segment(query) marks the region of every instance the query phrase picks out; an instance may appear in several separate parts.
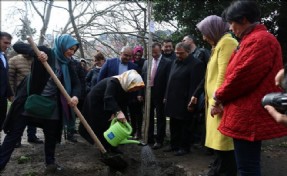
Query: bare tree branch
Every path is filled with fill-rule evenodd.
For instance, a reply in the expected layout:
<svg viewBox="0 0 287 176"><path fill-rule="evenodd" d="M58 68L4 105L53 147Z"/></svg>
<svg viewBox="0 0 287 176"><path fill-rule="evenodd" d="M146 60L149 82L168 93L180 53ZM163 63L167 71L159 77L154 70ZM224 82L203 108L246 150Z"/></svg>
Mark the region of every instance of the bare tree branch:
<svg viewBox="0 0 287 176"><path fill-rule="evenodd" d="M40 31L40 38L38 44L38 45L42 45L44 41L45 40L43 36L45 36L48 26L50 19L51 14L52 6L54 2L55 1L51 1L48 5L47 8L44 9L47 10L45 16L45 17L43 21L43 25Z"/></svg>
<svg viewBox="0 0 287 176"><path fill-rule="evenodd" d="M33 0L30 0L31 4L36 12L40 17L42 20L43 21L44 21L44 17L37 8L34 3Z"/></svg>
<svg viewBox="0 0 287 176"><path fill-rule="evenodd" d="M109 48L114 52L117 54L119 54L119 52L117 51L108 44L96 38L93 39L99 42L103 45ZM88 38L91 36L87 37L89 36L86 37Z"/></svg>
<svg viewBox="0 0 287 176"><path fill-rule="evenodd" d="M69 13L71 21L71 22L73 26L75 33L77 39L80 44L80 47L79 47L81 55L82 58L86 58L84 57L84 53L83 48L81 42L81 38L79 34L78 29L76 25L73 13L72 6L72 1L68 1L69 7Z"/></svg>

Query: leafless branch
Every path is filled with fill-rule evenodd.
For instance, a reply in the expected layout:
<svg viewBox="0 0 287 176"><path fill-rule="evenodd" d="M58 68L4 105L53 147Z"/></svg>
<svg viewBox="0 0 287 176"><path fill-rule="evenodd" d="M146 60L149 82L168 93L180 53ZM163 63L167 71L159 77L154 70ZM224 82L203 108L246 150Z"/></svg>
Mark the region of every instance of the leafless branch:
<svg viewBox="0 0 287 176"><path fill-rule="evenodd" d="M36 12L40 17L42 20L43 22L44 20L44 16L43 16L35 5L33 1L34 0L30 0L31 4Z"/></svg>

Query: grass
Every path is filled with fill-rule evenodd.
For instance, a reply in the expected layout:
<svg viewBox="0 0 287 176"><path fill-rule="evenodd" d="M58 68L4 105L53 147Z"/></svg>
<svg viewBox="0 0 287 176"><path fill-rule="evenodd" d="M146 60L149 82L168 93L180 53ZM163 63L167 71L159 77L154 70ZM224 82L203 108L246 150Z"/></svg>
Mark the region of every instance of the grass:
<svg viewBox="0 0 287 176"><path fill-rule="evenodd" d="M7 109L7 113L11 105L11 103L12 102L8 101Z"/></svg>
<svg viewBox="0 0 287 176"><path fill-rule="evenodd" d="M29 172L24 174L23 176L37 176L37 173L33 171L29 171Z"/></svg>
<svg viewBox="0 0 287 176"><path fill-rule="evenodd" d="M287 148L287 142L283 142L279 144L279 147Z"/></svg>

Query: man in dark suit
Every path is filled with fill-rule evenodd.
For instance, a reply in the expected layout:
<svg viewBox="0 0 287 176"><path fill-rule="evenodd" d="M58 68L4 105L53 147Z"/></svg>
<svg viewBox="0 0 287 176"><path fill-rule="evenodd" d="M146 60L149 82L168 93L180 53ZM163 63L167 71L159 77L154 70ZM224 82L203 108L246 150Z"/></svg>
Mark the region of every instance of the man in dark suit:
<svg viewBox="0 0 287 176"><path fill-rule="evenodd" d="M9 48L11 44L12 36L8 33L4 32L0 32L0 45L1 49L0 56L0 130L2 130L2 126L4 121L6 117L7 109L7 100L8 98L10 102L11 101L13 100L13 95L12 90L9 83L8 70L9 68L7 59L4 52Z"/></svg>
<svg viewBox="0 0 287 176"><path fill-rule="evenodd" d="M174 51L173 44L171 39L165 39L163 42L162 50L162 54L163 56L171 61L172 61L176 60L176 56Z"/></svg>
<svg viewBox="0 0 287 176"><path fill-rule="evenodd" d="M152 46L152 52L153 60L152 58L151 76L150 80L151 92L150 116L148 136L148 143L154 143L154 110L156 110L157 124L157 133L155 143L152 148L154 149L158 149L162 147L164 139L166 132L166 120L164 110L164 98L170 69L171 65L171 61L163 56L161 53L161 49L162 47L160 43L154 43ZM148 81L147 74L147 70L148 61L145 61L142 71L142 76L146 85L147 79Z"/></svg>
<svg viewBox="0 0 287 176"><path fill-rule="evenodd" d="M126 71L129 70L133 69L136 70L138 69L137 65L131 62L131 61L133 54L133 49L130 47L126 46L122 48L120 54L120 58L117 58L107 59L105 63L101 69L98 78L98 82L105 78L121 74Z"/></svg>
<svg viewBox="0 0 287 176"><path fill-rule="evenodd" d="M198 86L191 99L189 105L189 110L192 112L196 111L196 115L193 119L192 125L193 135L192 144L199 144L203 146L204 146L205 140L205 110L205 106L204 102L205 102L204 90L205 78L203 78L201 82ZM205 68L206 68L210 57L210 51L204 48L201 48L197 47L194 37L191 35L187 35L183 38L182 42L190 46L191 52L190 52L193 56L195 58L201 61L205 64Z"/></svg>
<svg viewBox="0 0 287 176"><path fill-rule="evenodd" d="M188 111L188 104L191 97L203 78L205 73L205 67L204 63L199 60L194 58L190 53L190 49L189 45L181 42L175 46L175 51L177 58L173 63L171 68L167 88L166 97L166 107L165 105L166 114L170 119L170 127L171 143L170 150L165 151L176 151L175 156L181 156L186 154L190 151L191 129L193 114Z"/></svg>

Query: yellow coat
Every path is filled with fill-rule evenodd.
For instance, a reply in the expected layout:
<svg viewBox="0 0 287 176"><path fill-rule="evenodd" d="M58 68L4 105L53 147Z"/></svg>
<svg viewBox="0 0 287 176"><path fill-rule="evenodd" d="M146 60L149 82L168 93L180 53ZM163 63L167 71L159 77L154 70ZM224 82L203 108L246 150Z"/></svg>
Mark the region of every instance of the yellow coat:
<svg viewBox="0 0 287 176"><path fill-rule="evenodd" d="M212 105L214 104L213 96L215 92L223 82L224 80L226 68L228 64L230 58L233 52L237 48L238 43L229 33L222 36L222 37L217 44L212 50L209 63L208 63L207 67L205 84L206 102L206 138L205 145L210 148L217 150L228 151L234 149L233 144L232 138L225 136L219 132L218 127L221 120L221 116L217 115L213 117L210 114Z"/></svg>

